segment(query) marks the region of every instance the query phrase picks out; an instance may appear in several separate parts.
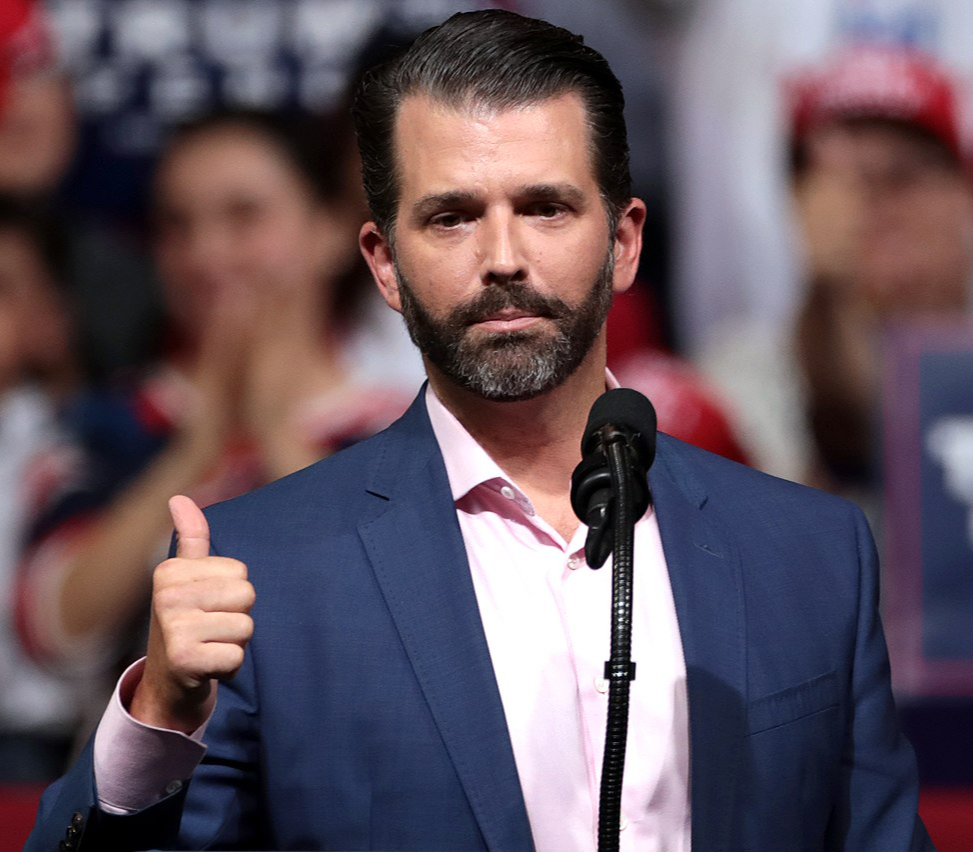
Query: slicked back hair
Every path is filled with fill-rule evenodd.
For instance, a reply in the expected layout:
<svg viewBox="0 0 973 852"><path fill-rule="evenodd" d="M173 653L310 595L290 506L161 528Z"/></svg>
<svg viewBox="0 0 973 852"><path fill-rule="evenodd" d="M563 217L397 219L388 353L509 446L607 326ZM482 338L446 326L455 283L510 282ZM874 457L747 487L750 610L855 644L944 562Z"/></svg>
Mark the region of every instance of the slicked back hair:
<svg viewBox="0 0 973 852"><path fill-rule="evenodd" d="M499 110L526 106L569 93L578 95L585 106L593 166L612 234L622 210L632 197L622 87L602 55L584 44L581 37L546 22L495 9L456 14L420 35L406 51L364 73L352 108L361 156L364 188L372 218L387 240L393 241L400 182L394 144L394 128L398 112L405 98L421 95L455 109L485 108Z"/></svg>

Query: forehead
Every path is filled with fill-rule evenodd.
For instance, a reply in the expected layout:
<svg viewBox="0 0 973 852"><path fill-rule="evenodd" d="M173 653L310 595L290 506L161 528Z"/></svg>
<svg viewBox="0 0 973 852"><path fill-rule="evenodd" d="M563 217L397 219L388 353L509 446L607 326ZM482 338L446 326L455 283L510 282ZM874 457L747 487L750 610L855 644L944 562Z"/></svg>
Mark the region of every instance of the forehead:
<svg viewBox="0 0 973 852"><path fill-rule="evenodd" d="M156 188L163 197L190 187L204 194L216 188L240 188L266 186L290 187L301 183L301 179L278 144L268 136L255 129L234 125L208 129L179 141L164 157L156 177Z"/></svg>
<svg viewBox="0 0 973 852"><path fill-rule="evenodd" d="M477 104L453 106L423 95L413 95L404 100L398 112L394 132L394 142L400 202L423 193L449 191L461 188L472 191L509 184L571 183L584 190L597 192L586 110L582 99L572 92L525 105L499 109Z"/></svg>
<svg viewBox="0 0 973 852"><path fill-rule="evenodd" d="M812 131L809 138L811 149L816 156L812 161L828 164L842 156L857 156L860 161L908 161L918 166L943 167L954 167L958 164L944 143L927 131L894 120L867 118L834 121L824 124Z"/></svg>

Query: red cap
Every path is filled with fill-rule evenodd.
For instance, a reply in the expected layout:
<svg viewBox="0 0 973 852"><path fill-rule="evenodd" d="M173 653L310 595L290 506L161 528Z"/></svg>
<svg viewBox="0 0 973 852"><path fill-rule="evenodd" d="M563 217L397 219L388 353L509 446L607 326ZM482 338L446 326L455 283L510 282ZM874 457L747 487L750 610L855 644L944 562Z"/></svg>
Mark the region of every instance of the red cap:
<svg viewBox="0 0 973 852"><path fill-rule="evenodd" d="M50 32L45 23L42 6L35 0L0 0L0 108L10 76L15 73L28 73L54 65L54 51Z"/></svg>
<svg viewBox="0 0 973 852"><path fill-rule="evenodd" d="M792 139L801 139L814 127L835 119L882 118L898 121L927 130L944 143L961 163L965 160L955 85L948 75L927 55L903 48L868 46L856 46L838 54L825 66L800 75L788 83Z"/></svg>

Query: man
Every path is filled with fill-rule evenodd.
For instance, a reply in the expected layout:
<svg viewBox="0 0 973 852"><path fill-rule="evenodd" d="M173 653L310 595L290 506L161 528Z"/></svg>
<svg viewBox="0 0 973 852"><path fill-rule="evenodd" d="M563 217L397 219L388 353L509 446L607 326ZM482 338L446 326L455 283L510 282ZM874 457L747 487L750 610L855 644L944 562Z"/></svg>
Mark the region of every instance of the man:
<svg viewBox="0 0 973 852"><path fill-rule="evenodd" d="M76 848L589 849L595 847L610 575L583 567L584 530L572 516L568 485L588 411L606 385L604 319L611 295L632 283L640 249L645 206L629 194L621 91L603 59L565 31L506 12L458 15L420 38L403 57L365 77L356 110L371 219L361 230L360 243L385 300L403 314L424 356L430 383L402 420L380 435L252 495L201 514L185 497L172 500L178 552L157 570L148 658L127 673L97 735L72 772L46 794L29 850L51 849L66 831ZM924 849L930 844L917 815L914 759L896 727L876 598L874 549L859 512L840 500L772 479L661 436L651 482L656 506L636 526L635 658L638 663L622 809L623 849Z"/></svg>

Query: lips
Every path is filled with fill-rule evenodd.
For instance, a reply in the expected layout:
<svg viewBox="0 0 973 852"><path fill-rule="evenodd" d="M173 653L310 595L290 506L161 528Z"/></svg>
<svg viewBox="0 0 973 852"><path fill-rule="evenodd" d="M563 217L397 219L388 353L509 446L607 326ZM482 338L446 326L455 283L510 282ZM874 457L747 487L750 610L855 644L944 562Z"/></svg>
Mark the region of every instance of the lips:
<svg viewBox="0 0 973 852"><path fill-rule="evenodd" d="M490 315L474 323L476 327L492 332L515 331L525 329L540 321L543 317L520 311L510 311Z"/></svg>
<svg viewBox="0 0 973 852"><path fill-rule="evenodd" d="M476 328L498 332L512 331L526 328L543 319L556 319L563 303L553 297L547 297L523 286L514 288L487 288L474 299L453 311L450 320L455 329Z"/></svg>

